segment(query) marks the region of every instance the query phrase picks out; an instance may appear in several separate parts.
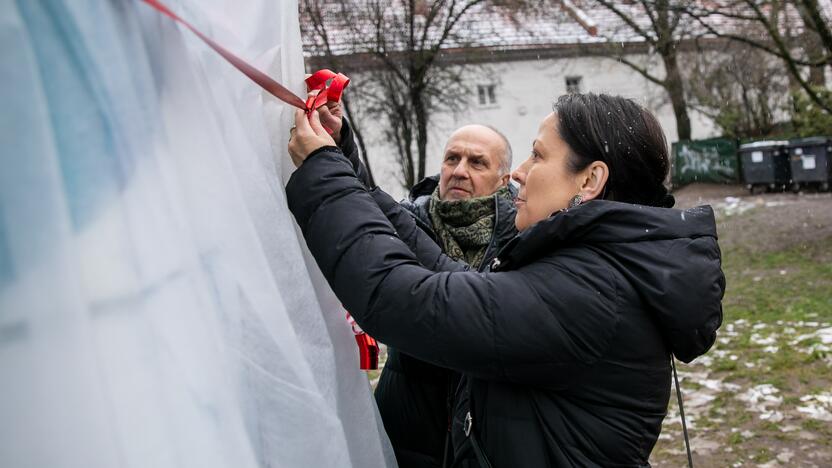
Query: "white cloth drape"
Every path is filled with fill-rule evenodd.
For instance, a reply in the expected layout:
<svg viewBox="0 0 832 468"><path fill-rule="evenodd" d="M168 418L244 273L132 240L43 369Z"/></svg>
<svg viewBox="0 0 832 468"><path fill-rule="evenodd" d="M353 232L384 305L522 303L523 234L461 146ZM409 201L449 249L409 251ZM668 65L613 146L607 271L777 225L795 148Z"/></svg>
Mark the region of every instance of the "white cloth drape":
<svg viewBox="0 0 832 468"><path fill-rule="evenodd" d="M359 370L356 347L342 310L310 258L286 207L283 186L291 167L284 152L293 109L267 95L186 31L137 0L0 0L0 339L0 467L249 467L371 467L396 465L372 400L366 376ZM303 74L295 1L289 0L168 0L168 5L209 35L301 94Z"/></svg>

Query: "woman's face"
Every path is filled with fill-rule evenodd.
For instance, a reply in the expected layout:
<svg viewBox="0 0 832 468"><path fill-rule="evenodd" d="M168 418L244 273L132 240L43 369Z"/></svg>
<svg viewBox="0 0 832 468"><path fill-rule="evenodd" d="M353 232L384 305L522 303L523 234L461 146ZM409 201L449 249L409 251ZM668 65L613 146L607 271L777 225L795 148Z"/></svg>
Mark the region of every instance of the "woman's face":
<svg viewBox="0 0 832 468"><path fill-rule="evenodd" d="M558 122L557 114L553 112L546 117L540 125L537 137L534 141L531 155L512 174L512 178L521 186L516 200L517 212L515 223L518 230L522 231L558 211L568 207L570 200L581 191L581 182L582 174L571 174L567 166L567 160L570 149L560 136L557 128Z"/></svg>

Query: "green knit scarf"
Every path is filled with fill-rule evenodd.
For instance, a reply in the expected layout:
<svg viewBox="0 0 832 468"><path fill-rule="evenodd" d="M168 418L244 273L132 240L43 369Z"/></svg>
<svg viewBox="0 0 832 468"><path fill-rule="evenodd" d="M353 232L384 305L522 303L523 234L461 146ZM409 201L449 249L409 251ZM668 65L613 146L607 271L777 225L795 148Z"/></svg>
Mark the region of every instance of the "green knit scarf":
<svg viewBox="0 0 832 468"><path fill-rule="evenodd" d="M432 192L429 212L434 231L439 238L446 254L456 260L463 260L474 269L479 269L493 234L496 207L494 195L461 200L444 201L439 198L439 187ZM502 197L511 198L508 188L504 186L495 193Z"/></svg>

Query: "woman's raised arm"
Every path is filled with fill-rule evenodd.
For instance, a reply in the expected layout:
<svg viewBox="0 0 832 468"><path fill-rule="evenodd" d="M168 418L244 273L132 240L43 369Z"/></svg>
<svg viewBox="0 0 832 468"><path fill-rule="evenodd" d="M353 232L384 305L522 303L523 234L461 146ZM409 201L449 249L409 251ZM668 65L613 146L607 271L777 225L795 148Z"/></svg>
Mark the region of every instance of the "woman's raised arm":
<svg viewBox="0 0 832 468"><path fill-rule="evenodd" d="M554 387L568 384L571 375L589 365L606 350L618 319L615 308L615 286L610 286L608 277L600 274L598 284L586 285L586 278L577 278L556 265L537 263L516 271L490 274L471 272L433 272L426 268L406 244L400 240L395 229L366 189L357 179L350 162L335 149L316 152L294 173L287 186L289 205L321 270L340 299L363 329L378 339L420 359L482 378L539 384ZM545 283L548 291L535 289Z"/></svg>

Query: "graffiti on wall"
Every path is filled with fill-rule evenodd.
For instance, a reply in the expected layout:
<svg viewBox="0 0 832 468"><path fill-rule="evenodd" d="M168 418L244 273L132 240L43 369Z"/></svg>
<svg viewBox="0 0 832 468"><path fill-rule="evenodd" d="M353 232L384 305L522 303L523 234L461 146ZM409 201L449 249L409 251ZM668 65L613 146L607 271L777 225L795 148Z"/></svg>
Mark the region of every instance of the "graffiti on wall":
<svg viewBox="0 0 832 468"><path fill-rule="evenodd" d="M736 148L733 142L729 140L718 140L716 141L709 141L689 142L674 144L675 168L674 179L681 183L697 181L724 182L736 179L737 174L736 153Z"/></svg>
<svg viewBox="0 0 832 468"><path fill-rule="evenodd" d="M723 159L716 147L694 147L681 145L677 154L677 159L680 174L686 176L694 174L708 174L717 173L727 177L733 177L735 174L735 169Z"/></svg>

